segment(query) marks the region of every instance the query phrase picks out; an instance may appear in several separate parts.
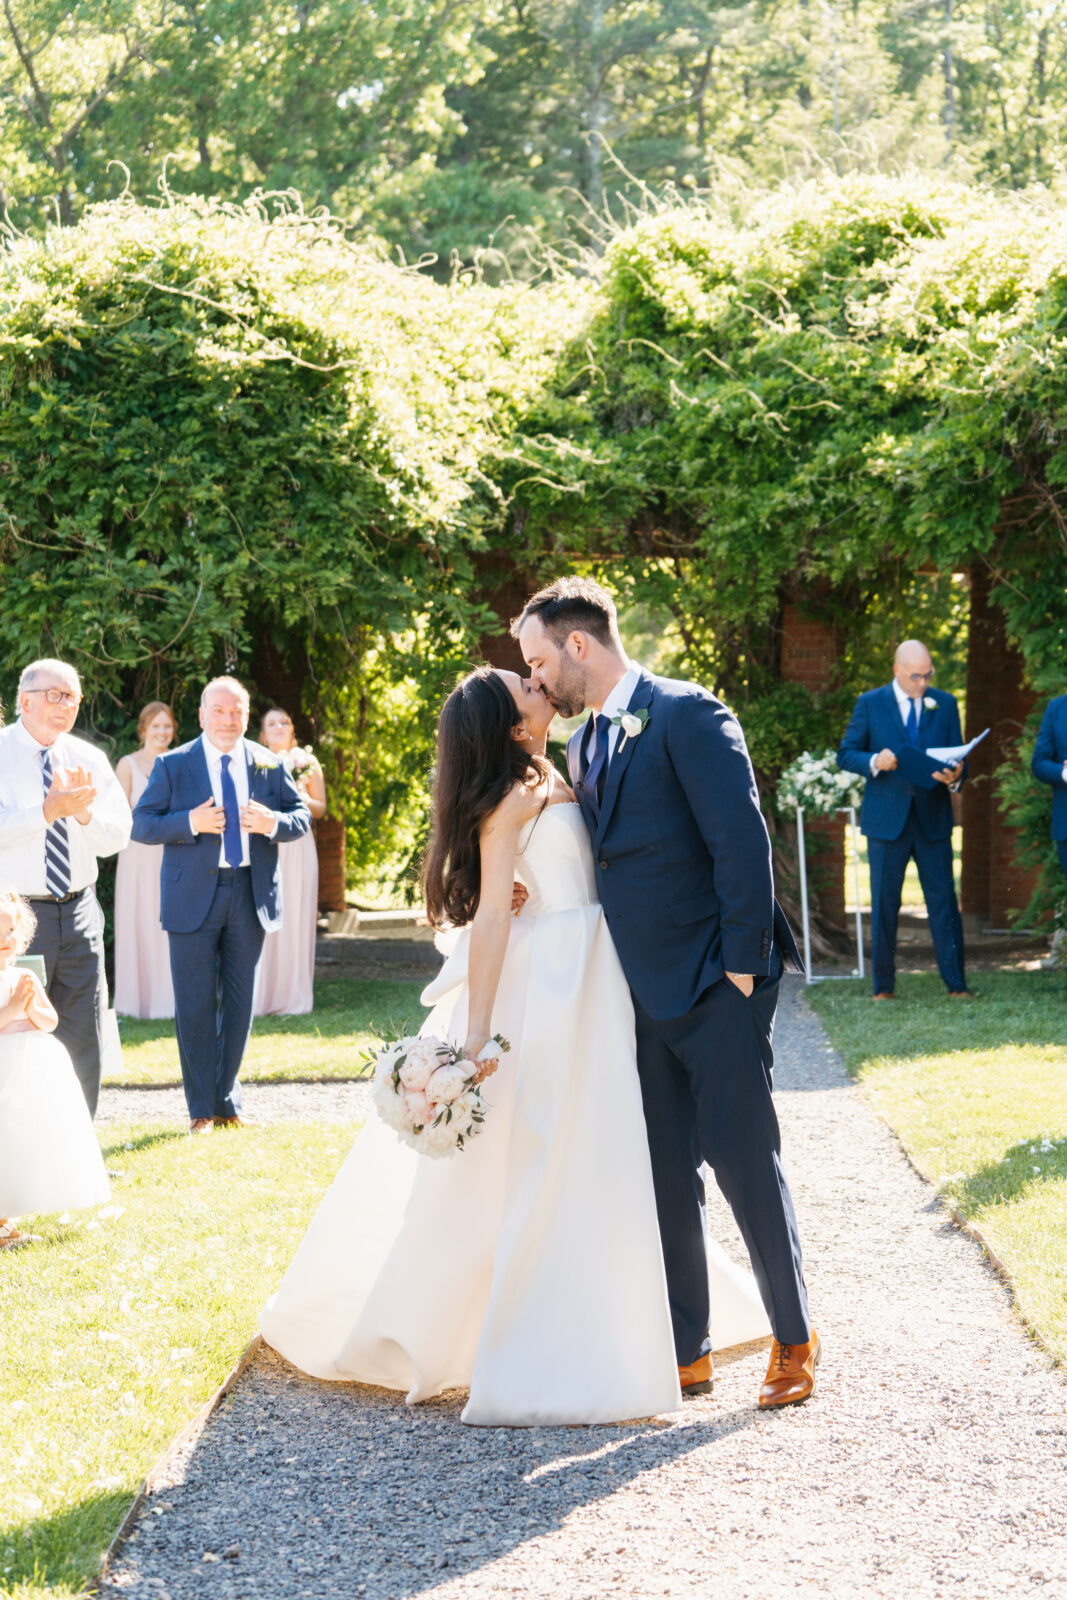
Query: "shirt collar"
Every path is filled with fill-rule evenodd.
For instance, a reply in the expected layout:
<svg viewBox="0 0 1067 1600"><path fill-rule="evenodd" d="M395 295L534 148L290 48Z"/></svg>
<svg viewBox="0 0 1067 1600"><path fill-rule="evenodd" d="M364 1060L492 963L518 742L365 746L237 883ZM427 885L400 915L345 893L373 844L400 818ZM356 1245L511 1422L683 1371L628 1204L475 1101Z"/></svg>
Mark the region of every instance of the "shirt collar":
<svg viewBox="0 0 1067 1600"><path fill-rule="evenodd" d="M204 750L206 759L209 765L220 765L224 754L237 757L239 753L243 754L244 739L239 739L231 751L223 752L211 742L205 731L201 736L201 740Z"/></svg>
<svg viewBox="0 0 1067 1600"><path fill-rule="evenodd" d="M630 662L625 672L606 698L600 714L612 718L626 709L637 687L641 670L639 664Z"/></svg>
<svg viewBox="0 0 1067 1600"><path fill-rule="evenodd" d="M921 703L924 697L922 693L914 697L908 696L899 683L895 676L892 681L892 687L895 693L898 705L905 709L909 709L913 698Z"/></svg>
<svg viewBox="0 0 1067 1600"><path fill-rule="evenodd" d="M22 742L27 749L39 758L46 749L58 753L64 735L59 735L50 747L40 743L28 730L20 717L14 725L16 735Z"/></svg>

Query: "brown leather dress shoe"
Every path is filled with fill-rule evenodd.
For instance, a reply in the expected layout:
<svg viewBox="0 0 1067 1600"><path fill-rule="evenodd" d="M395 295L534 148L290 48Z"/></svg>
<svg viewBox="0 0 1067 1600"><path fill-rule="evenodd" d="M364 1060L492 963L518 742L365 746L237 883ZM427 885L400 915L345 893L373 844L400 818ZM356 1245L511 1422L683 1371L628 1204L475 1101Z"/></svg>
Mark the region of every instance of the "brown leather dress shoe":
<svg viewBox="0 0 1067 1600"><path fill-rule="evenodd" d="M710 1353L700 1357L692 1366L678 1366L679 1379L684 1398L712 1392L714 1384L713 1362Z"/></svg>
<svg viewBox="0 0 1067 1600"><path fill-rule="evenodd" d="M766 1408L802 1402L814 1394L816 1386L815 1371L821 1357L821 1345L816 1331L812 1327L808 1343L787 1346L774 1339L767 1375L759 1394L759 1407Z"/></svg>
<svg viewBox="0 0 1067 1600"><path fill-rule="evenodd" d="M976 999L975 992L968 989L957 991L948 990L948 998L972 1001Z"/></svg>
<svg viewBox="0 0 1067 1600"><path fill-rule="evenodd" d="M872 996L873 1001L885 1001L894 1000L897 998L894 991L875 992Z"/></svg>
<svg viewBox="0 0 1067 1600"><path fill-rule="evenodd" d="M204 1118L196 1118L191 1121L189 1129L190 1134L200 1134L211 1133L213 1130L213 1123L212 1119Z"/></svg>

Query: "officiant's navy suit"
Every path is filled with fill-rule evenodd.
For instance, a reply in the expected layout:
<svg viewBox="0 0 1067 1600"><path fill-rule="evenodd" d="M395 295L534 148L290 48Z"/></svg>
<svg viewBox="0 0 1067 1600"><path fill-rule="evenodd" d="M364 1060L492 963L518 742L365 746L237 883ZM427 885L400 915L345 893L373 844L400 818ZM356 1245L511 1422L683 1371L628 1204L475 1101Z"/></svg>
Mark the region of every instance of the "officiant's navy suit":
<svg viewBox="0 0 1067 1600"><path fill-rule="evenodd" d="M299 838L310 829L310 812L289 774L268 749L246 739L237 742L231 756L245 763L248 797L275 812L278 822L273 836L248 834L248 866L226 867L220 863L220 834L193 832L188 814L213 796L203 740L198 739L158 758L133 816L133 841L164 846L161 870L161 924L168 934L175 1001L176 1033L190 1118L236 1117L240 1108L238 1073L251 1029L255 975L265 933L280 927L283 912L278 864L278 846Z"/></svg>
<svg viewBox="0 0 1067 1600"><path fill-rule="evenodd" d="M771 1038L780 972L801 967L794 939L774 899L770 844L741 727L723 704L696 685L661 679L642 671L627 709L648 714L639 735L620 735L610 760L589 759L597 734L594 718L570 740L567 753L571 778L592 839L598 892L635 1005L638 1061L678 1362L687 1367L710 1350L703 1165L707 1161L738 1222L774 1333L785 1344L804 1344L811 1332L794 1207L780 1157L779 1129L771 1095ZM727 970L756 976L750 998L724 976Z"/></svg>
<svg viewBox="0 0 1067 1600"><path fill-rule="evenodd" d="M867 780L860 813L860 828L867 837L872 899L872 981L875 994L894 992L896 933L904 879L909 860L915 860L928 913L930 931L941 976L951 992L966 990L963 928L954 885L951 838L953 826L952 796L944 783L928 789L910 782L900 770L871 772L871 758L886 748L897 754L909 742L920 750L962 744L958 704L950 693L928 688L922 698L935 701L933 709L923 706L913 736L909 737L893 683L860 695L837 754L838 766Z"/></svg>
<svg viewBox="0 0 1067 1600"><path fill-rule="evenodd" d="M1067 785L1063 777L1063 768L1067 755L1067 694L1052 700L1046 708L1035 746L1031 767L1034 776L1052 787L1053 797L1051 837L1056 842L1061 865L1067 874Z"/></svg>

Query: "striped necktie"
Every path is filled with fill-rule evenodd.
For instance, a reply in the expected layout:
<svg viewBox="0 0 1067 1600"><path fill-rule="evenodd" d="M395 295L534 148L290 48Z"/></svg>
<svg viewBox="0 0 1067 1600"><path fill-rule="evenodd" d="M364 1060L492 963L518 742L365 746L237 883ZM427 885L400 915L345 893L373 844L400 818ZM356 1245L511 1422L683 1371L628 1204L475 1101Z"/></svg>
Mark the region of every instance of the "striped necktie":
<svg viewBox="0 0 1067 1600"><path fill-rule="evenodd" d="M52 896L61 897L70 892L71 880L69 841L67 819L60 817L47 826L45 840L45 869L46 889ZM46 797L51 788L53 777L52 752L49 747L42 751L42 768L44 792Z"/></svg>

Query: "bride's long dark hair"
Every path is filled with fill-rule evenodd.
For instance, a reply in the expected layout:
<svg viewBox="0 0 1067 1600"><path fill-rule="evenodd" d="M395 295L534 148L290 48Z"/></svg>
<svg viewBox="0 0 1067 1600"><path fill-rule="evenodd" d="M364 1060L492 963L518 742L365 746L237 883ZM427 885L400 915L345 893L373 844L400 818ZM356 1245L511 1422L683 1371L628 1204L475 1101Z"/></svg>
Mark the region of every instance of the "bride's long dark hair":
<svg viewBox="0 0 1067 1600"><path fill-rule="evenodd" d="M506 685L492 668L482 667L469 674L448 697L440 715L437 732L437 754L432 803L432 831L422 874L428 916L432 926L467 925L473 918L481 896L479 827L518 782L533 786L547 770L544 761L513 737L513 730L522 725L522 717Z"/></svg>

